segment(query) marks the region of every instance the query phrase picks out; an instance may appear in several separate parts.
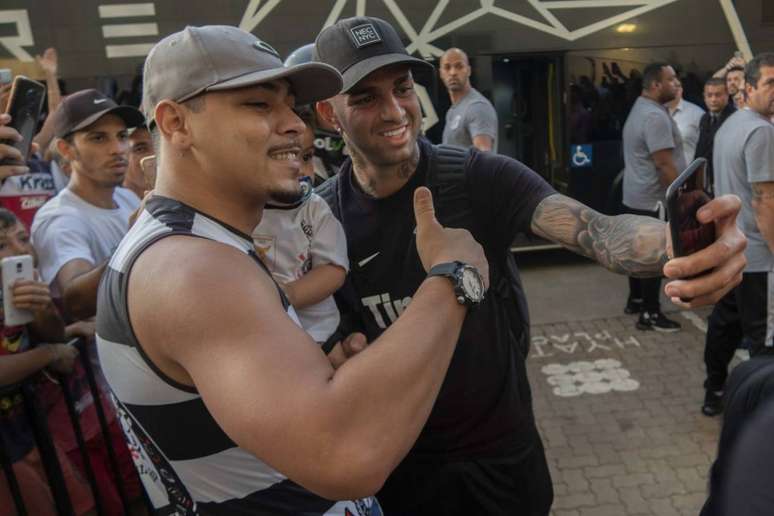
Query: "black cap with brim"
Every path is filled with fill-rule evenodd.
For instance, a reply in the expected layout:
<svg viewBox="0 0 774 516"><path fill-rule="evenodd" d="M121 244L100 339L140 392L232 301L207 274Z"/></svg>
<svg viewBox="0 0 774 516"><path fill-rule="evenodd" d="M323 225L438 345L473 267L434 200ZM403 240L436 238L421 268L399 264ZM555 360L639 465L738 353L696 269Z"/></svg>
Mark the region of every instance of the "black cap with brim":
<svg viewBox="0 0 774 516"><path fill-rule="evenodd" d="M370 17L354 17L340 20L334 24L322 30L315 40L314 60L331 65L343 75L343 92L347 92L368 75L383 67L399 64L404 64L409 66L418 82L426 82L434 76L434 68L432 64L412 56L406 51L406 47L393 27L382 19Z"/></svg>
<svg viewBox="0 0 774 516"><path fill-rule="evenodd" d="M121 118L129 128L145 125L145 120L141 112L132 106L119 106L110 98L95 89L86 89L74 93L63 98L61 103L50 116L55 137L62 138L75 132L86 128L108 114L112 114Z"/></svg>
<svg viewBox="0 0 774 516"><path fill-rule="evenodd" d="M364 78L380 68L398 64L405 64L409 66L412 71L414 78L420 82L425 82L431 77L435 69L433 65L423 60L409 56L404 53L393 53L375 56L358 62L342 73L343 81L343 93L347 92Z"/></svg>
<svg viewBox="0 0 774 516"><path fill-rule="evenodd" d="M341 91L342 83L341 76L335 68L326 64L317 62L312 62L289 67L283 67L253 72L207 87L204 91L218 91L239 88L281 79L285 79L290 82L295 98L296 104L300 105L328 99L337 95Z"/></svg>
<svg viewBox="0 0 774 516"><path fill-rule="evenodd" d="M94 123L104 116L110 114L116 115L123 120L128 128L132 128L145 125L145 119L140 111L135 108L128 106L120 106L104 110L91 115L72 127L64 134L59 137L63 137L86 128Z"/></svg>

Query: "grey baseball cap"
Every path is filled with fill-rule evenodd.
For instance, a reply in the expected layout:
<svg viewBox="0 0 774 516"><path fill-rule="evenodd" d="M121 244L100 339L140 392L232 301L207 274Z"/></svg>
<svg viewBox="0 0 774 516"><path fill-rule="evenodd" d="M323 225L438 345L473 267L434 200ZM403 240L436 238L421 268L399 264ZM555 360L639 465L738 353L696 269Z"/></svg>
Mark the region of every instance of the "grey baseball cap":
<svg viewBox="0 0 774 516"><path fill-rule="evenodd" d="M322 30L316 39L314 60L333 65L343 76L343 92L347 92L361 80L379 68L399 63L403 63L409 65L416 78L421 80L433 75L435 69L432 64L409 55L403 43L394 28L386 21L373 17L355 17L341 20Z"/></svg>
<svg viewBox="0 0 774 516"><path fill-rule="evenodd" d="M338 72L329 65L313 62L285 68L277 51L253 35L234 26L210 26L194 27L190 26L163 39L152 48L147 57L144 65L142 110L150 126L153 121L155 108L160 101L168 99L181 102L204 92L234 89L283 78L289 81L294 92L297 104L304 104L333 97L341 91L342 79Z"/></svg>

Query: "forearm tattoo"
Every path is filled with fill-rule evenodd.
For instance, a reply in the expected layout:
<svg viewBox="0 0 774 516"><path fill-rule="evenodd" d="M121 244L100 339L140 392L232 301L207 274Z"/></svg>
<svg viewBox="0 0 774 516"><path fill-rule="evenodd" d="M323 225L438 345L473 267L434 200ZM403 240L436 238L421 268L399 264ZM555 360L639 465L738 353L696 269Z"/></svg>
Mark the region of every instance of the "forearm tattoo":
<svg viewBox="0 0 774 516"><path fill-rule="evenodd" d="M608 216L601 214L574 200L562 195L552 195L541 202L534 213L532 221L532 230L537 234L554 241L579 254L592 258L611 271L637 277L650 277L660 275L667 260L665 224L654 218L631 215Z"/></svg>

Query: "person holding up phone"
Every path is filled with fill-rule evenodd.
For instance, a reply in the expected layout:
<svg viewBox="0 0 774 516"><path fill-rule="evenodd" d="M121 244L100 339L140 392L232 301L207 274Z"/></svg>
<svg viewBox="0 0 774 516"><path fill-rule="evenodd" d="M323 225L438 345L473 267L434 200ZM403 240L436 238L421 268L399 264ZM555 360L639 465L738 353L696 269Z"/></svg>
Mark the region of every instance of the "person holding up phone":
<svg viewBox="0 0 774 516"><path fill-rule="evenodd" d="M75 347L55 342L64 340L64 324L52 302L48 286L39 280L17 281L9 291L3 291L3 296L10 295L16 308L30 311L34 318L27 325L11 326L0 320L0 387L14 384L45 368L64 374L70 374L73 370L78 352ZM16 477L19 482L23 501L29 514L56 515L53 497L48 487L45 473L19 396L0 393L0 441L4 446L3 451L8 454ZM0 207L0 258L34 255L28 232L12 212ZM94 503L84 479L76 473L71 463L60 447L56 446L57 454L76 515L84 514L93 508ZM0 508L13 507L13 501L6 482L0 480Z"/></svg>
<svg viewBox="0 0 774 516"><path fill-rule="evenodd" d="M715 190L718 195L733 193L742 199L740 227L749 240L745 253L747 261L741 284L716 304L710 316L705 347L705 363L707 374L705 385L705 399L701 409L703 414L713 417L722 411L722 397L730 363L737 348L745 338L750 342L752 355L774 350L774 249L774 126L769 122L774 113L774 53L765 53L757 56L748 63L745 72L748 107L732 114L716 133L713 157L714 162Z"/></svg>

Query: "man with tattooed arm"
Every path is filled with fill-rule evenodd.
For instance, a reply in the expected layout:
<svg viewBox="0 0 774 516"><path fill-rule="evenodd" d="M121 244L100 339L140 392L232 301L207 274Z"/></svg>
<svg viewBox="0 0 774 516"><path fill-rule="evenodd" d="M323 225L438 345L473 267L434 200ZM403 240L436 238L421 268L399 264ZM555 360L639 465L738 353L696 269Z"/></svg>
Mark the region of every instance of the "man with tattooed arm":
<svg viewBox="0 0 774 516"><path fill-rule="evenodd" d="M715 222L719 241L693 256L670 260L666 224L656 219L631 215L608 217L554 191L542 178L522 164L502 155L458 148L464 173L462 198L471 209L465 223L487 254L492 288L475 311L468 312L446 378L428 420L414 447L388 478L378 496L386 514L469 514L546 516L554 499L543 447L535 425L525 364L529 322L524 297L509 249L515 235L526 230L552 240L619 273L638 276L667 276L666 292L680 307L715 303L739 282L745 261L742 253L746 240L734 223L741 203L733 195L715 199L700 211L701 222ZM439 169L439 154L450 151L420 138L421 108L414 87L415 74L433 74L432 65L408 55L397 33L386 21L360 16L343 20L323 30L316 39L315 59L336 67L343 75L343 93L317 105L318 114L341 133L351 154L337 175L318 189L344 227L351 267L347 282L337 298L344 317L354 320L370 341L385 332L410 302L425 275L418 258L410 203L415 188L431 184L427 176ZM441 221L443 189L439 189L438 206ZM502 293L513 285L515 296Z"/></svg>

